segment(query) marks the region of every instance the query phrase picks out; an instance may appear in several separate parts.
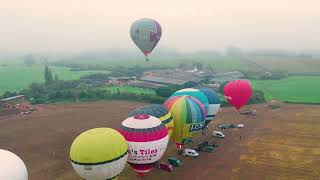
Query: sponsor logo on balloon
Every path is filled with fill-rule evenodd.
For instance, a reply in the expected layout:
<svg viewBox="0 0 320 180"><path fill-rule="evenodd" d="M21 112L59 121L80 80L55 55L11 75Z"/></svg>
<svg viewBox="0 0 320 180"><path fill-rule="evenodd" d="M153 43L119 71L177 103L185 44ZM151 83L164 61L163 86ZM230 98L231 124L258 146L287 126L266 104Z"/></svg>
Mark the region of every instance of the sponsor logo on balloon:
<svg viewBox="0 0 320 180"><path fill-rule="evenodd" d="M189 132L197 131L201 130L205 123L206 122L203 122L199 124L192 124L190 127Z"/></svg>
<svg viewBox="0 0 320 180"><path fill-rule="evenodd" d="M160 151L157 149L142 149L138 150L128 150L129 157L127 158L134 161L140 161L153 160L151 159L157 157L157 153Z"/></svg>

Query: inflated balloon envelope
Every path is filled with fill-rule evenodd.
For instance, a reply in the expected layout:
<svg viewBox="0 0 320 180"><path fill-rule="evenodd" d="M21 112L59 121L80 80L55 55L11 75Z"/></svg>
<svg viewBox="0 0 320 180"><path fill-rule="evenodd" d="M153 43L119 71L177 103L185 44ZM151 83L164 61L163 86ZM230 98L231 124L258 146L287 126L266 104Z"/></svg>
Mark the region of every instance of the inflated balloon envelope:
<svg viewBox="0 0 320 180"><path fill-rule="evenodd" d="M149 61L148 56L156 46L160 40L162 33L162 29L159 23L156 21L152 19L146 18L141 18L143 19L136 20L131 26L130 31L130 35L133 41L136 45L144 54L146 58L146 61Z"/></svg>
<svg viewBox="0 0 320 180"><path fill-rule="evenodd" d="M173 117L174 121L174 128L172 138L176 144L178 148L182 148L182 146L188 142L190 142L194 134L202 130L205 123L206 111L204 105L197 99L191 96L173 96L168 99L163 105L170 111Z"/></svg>
<svg viewBox="0 0 320 180"><path fill-rule="evenodd" d="M121 127L118 131L124 136L127 141L128 145L128 162L137 173L142 176L151 170L160 159L164 153L167 147L169 139L168 132L167 128L163 124L158 118L144 114L140 114L128 118L123 121Z"/></svg>
<svg viewBox="0 0 320 180"><path fill-rule="evenodd" d="M252 90L250 81L249 80L241 79L237 79L239 80L234 80L225 85L224 90L224 96L226 100L238 110L248 103L252 94Z"/></svg>

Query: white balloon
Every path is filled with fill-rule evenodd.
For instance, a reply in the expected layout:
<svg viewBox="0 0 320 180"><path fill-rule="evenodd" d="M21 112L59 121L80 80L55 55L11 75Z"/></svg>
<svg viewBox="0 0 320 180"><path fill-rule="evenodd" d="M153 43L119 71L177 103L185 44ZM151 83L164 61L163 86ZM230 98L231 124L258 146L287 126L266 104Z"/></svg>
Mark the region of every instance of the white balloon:
<svg viewBox="0 0 320 180"><path fill-rule="evenodd" d="M28 180L28 174L27 169L24 163L18 156L13 153L9 151L0 149L0 180Z"/></svg>

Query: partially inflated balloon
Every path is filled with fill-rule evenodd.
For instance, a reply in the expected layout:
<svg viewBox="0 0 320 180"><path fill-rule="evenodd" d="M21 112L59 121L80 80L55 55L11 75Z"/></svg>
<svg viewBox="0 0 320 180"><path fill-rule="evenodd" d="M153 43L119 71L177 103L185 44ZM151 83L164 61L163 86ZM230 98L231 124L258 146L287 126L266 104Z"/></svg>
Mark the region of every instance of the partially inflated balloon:
<svg viewBox="0 0 320 180"><path fill-rule="evenodd" d="M95 180L116 179L124 168L127 161L127 156L128 146L126 141L124 137L117 131L113 129L109 128L96 128L87 131L81 134L76 138L72 144L70 151L70 157L71 163L74 169L78 175L87 180Z"/></svg>
<svg viewBox="0 0 320 180"><path fill-rule="evenodd" d="M144 54L146 57L146 61L149 61L148 56L156 46L160 39L162 34L162 30L160 24L156 21L152 19L145 18L135 21L131 26L130 31L130 35L133 41L137 46Z"/></svg>
<svg viewBox="0 0 320 180"><path fill-rule="evenodd" d="M197 99L191 96L173 96L168 99L164 104L164 105L171 113L173 117L174 121L174 128L172 138L176 144L178 148L181 148L183 144L185 144L190 141L195 133L201 131L204 125L206 116L206 112L205 108L201 102Z"/></svg>
<svg viewBox="0 0 320 180"><path fill-rule="evenodd" d="M208 110L207 111L206 122L204 128L208 126L209 122L210 124L211 120L213 120L220 108L220 99L218 93L217 93L213 90L206 88L200 88L202 89L198 89L203 93L204 93L207 98L209 102Z"/></svg>
<svg viewBox="0 0 320 180"><path fill-rule="evenodd" d="M28 180L28 176L27 169L24 163L18 156L13 153L9 151L0 149L0 179L3 180Z"/></svg>
<svg viewBox="0 0 320 180"><path fill-rule="evenodd" d="M225 85L224 90L224 96L229 103L231 104L238 110L245 105L246 105L250 98L252 94L252 90L250 81L248 80L234 80Z"/></svg>
<svg viewBox="0 0 320 180"><path fill-rule="evenodd" d="M129 113L128 117L129 116L130 117L141 114L145 114L153 116L159 118L166 127L168 130L169 137L171 137L173 129L174 123L171 113L163 106L159 104L149 104L151 105L146 105L138 108Z"/></svg>

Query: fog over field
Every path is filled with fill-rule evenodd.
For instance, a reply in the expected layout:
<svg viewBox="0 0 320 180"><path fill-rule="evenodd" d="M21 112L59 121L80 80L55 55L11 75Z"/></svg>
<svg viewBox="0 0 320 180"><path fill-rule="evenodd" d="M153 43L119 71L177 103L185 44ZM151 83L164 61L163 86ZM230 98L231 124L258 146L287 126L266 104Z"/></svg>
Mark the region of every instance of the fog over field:
<svg viewBox="0 0 320 180"><path fill-rule="evenodd" d="M30 0L26 1L12 0L1 1L0 10L0 20L1 24L0 33L0 53L17 52L29 53L62 51L67 52L74 52L88 50L103 50L113 48L128 48L137 50L129 35L129 29L132 22L138 18L147 17L156 19L162 25L163 35L157 48L170 47L187 52L201 50L221 50L231 44L247 49L276 49L301 50L316 49L320 48L320 42L316 37L320 29L320 0L275 0L263 1L259 0L225 1L212 0L194 1L187 1L177 0L173 2L169 0L155 1L142 0L138 1L82 0L54 0Z"/></svg>

